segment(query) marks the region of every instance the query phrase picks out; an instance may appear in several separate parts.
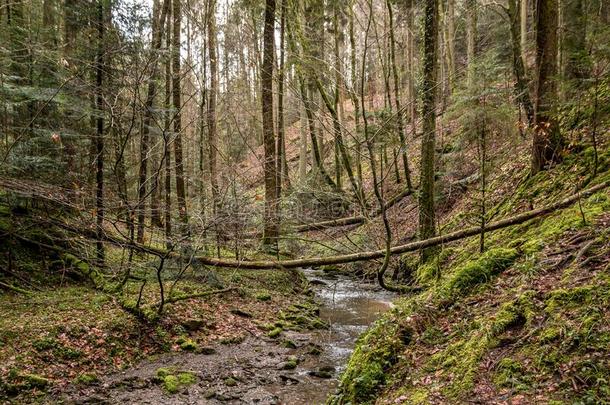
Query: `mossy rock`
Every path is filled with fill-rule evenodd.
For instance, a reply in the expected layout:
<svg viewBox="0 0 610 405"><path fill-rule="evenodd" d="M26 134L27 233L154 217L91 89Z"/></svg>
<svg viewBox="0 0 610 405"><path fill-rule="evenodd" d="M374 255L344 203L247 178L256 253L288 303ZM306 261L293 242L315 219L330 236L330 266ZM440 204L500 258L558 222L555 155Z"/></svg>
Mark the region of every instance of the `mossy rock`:
<svg viewBox="0 0 610 405"><path fill-rule="evenodd" d="M267 333L267 336L271 338L277 338L282 333L283 329L279 327L277 327Z"/></svg>
<svg viewBox="0 0 610 405"><path fill-rule="evenodd" d="M181 343L180 344L180 348L185 351L191 351L193 352L198 350L198 346L197 343L190 339L186 339Z"/></svg>
<svg viewBox="0 0 610 405"><path fill-rule="evenodd" d="M271 299L272 298L270 294L265 292L261 292L261 293L256 294L255 298L260 301L267 302L265 301L270 301Z"/></svg>
<svg viewBox="0 0 610 405"><path fill-rule="evenodd" d="M88 385L92 385L100 381L97 375L93 373L82 373L77 377L75 381L77 384Z"/></svg>

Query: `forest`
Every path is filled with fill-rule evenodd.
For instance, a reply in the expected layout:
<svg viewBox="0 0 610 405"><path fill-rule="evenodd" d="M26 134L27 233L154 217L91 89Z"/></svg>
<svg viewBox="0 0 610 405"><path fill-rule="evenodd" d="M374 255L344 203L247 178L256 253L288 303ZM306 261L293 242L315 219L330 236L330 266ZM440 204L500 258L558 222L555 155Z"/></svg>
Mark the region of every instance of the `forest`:
<svg viewBox="0 0 610 405"><path fill-rule="evenodd" d="M0 5L0 403L135 404L610 404L610 1L601 0L1 0Z"/></svg>

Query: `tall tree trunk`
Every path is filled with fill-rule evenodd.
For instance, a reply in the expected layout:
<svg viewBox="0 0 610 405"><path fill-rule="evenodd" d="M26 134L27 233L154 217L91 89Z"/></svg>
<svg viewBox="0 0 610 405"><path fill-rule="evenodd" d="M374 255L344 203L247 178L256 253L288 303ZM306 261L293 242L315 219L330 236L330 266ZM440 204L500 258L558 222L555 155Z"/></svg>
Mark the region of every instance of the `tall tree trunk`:
<svg viewBox="0 0 610 405"><path fill-rule="evenodd" d="M169 0L163 0L163 4L161 8L159 0L155 0L153 5L152 38L152 47L153 58L146 99L140 146L140 164L138 180L138 196L137 207L138 215L137 242L142 244L144 235L147 189L146 185L148 172L147 164L150 145L149 135L152 116L153 105L156 94L156 81L158 78L158 65L159 51L162 41L162 33L165 20L169 6Z"/></svg>
<svg viewBox="0 0 610 405"><path fill-rule="evenodd" d="M282 0L281 8L280 27L280 56L278 72L278 83L277 132L277 142L276 146L277 160L276 175L277 173L276 188L276 194L279 201L281 195L282 183L288 184L288 168L285 153L285 135L284 112L284 89L285 73L284 69L285 61L285 41L286 3L287 0ZM278 218L280 214L278 206Z"/></svg>
<svg viewBox="0 0 610 405"><path fill-rule="evenodd" d="M564 58L565 62L564 67L564 73L567 79L583 79L589 76L590 68L590 62L588 52L586 46L587 18L585 10L585 0L563 0L562 5L564 18L563 31L563 41Z"/></svg>
<svg viewBox="0 0 610 405"><path fill-rule="evenodd" d="M474 85L475 68L476 38L478 37L477 22L478 7L477 0L466 0L466 9L468 10L467 19L467 79L468 87L470 88Z"/></svg>
<svg viewBox="0 0 610 405"><path fill-rule="evenodd" d="M448 70L449 88L451 92L455 84L455 77L456 73L455 62L455 0L447 0L447 36L446 41L448 64Z"/></svg>
<svg viewBox="0 0 610 405"><path fill-rule="evenodd" d="M207 117L208 127L208 159L211 189L212 195L212 208L214 227L216 237L217 253L220 254L220 229L218 225L220 207L218 178L217 167L217 154L218 150L217 133L216 102L218 87L218 76L216 46L217 35L216 28L216 0L211 0L209 4L209 9L207 14L208 46L208 50L210 69L210 87L208 101L208 113Z"/></svg>
<svg viewBox="0 0 610 405"><path fill-rule="evenodd" d="M366 205L363 182L361 155L361 149L360 134L361 130L360 119L360 105L356 89L356 85L358 81L356 59L356 45L354 29L354 15L353 4L351 4L349 12L349 36L351 52L350 53L351 77L351 84L350 97L354 108L355 130L356 167L358 183L359 188L362 192L363 203Z"/></svg>
<svg viewBox="0 0 610 405"><path fill-rule="evenodd" d="M171 144L170 127L171 119L170 115L171 99L171 81L172 77L171 64L171 58L168 56L165 62L165 84L164 107L165 110L163 135L164 139L164 164L165 168L164 181L164 214L165 236L166 246L168 250L172 248L172 234L171 201ZM172 37L171 32L171 19L169 15L167 19L166 42L166 54L168 55L171 48ZM172 14L172 9L167 12Z"/></svg>
<svg viewBox="0 0 610 405"><path fill-rule="evenodd" d="M538 76L536 86L535 113L535 124L532 154L532 172L536 173L551 164L561 160L564 147L564 141L560 131L556 115L556 107L557 91L555 78L557 74L558 26L558 0L537 0L536 39L536 64Z"/></svg>
<svg viewBox="0 0 610 405"><path fill-rule="evenodd" d="M434 193L435 161L435 140L436 122L435 99L437 80L437 74L438 8L437 0L425 0L423 51L423 70L422 103L423 131L421 145L421 158L419 208L419 239L427 239L434 236L436 232ZM422 253L422 259L427 260L434 252L426 248Z"/></svg>
<svg viewBox="0 0 610 405"><path fill-rule="evenodd" d="M520 12L520 45L521 53L520 55L524 69L524 73L527 74L527 48L528 32L527 28L528 16L528 0L519 0Z"/></svg>
<svg viewBox="0 0 610 405"><path fill-rule="evenodd" d="M263 60L261 76L262 91L261 95L262 107L262 118L264 153L265 202L264 219L263 245L266 249L277 252L277 238L279 234L277 213L278 207L276 163L275 139L273 113L273 75L275 46L274 42L275 0L265 0L265 18L263 38Z"/></svg>
<svg viewBox="0 0 610 405"><path fill-rule="evenodd" d="M525 112L529 124L533 124L534 110L531 100L523 63L522 54L520 32L520 14L517 5L518 0L508 0L508 14L510 22L510 26L513 63L512 62L513 73L515 77L515 84L514 89L517 101Z"/></svg>
<svg viewBox="0 0 610 405"><path fill-rule="evenodd" d="M307 118L306 114L305 109L302 103L299 103L299 112L300 118L299 122L300 134L300 142L299 165L299 178L300 182L304 182L306 178L307 174L307 165L308 157L307 150L308 146L307 137Z"/></svg>
<svg viewBox="0 0 610 405"><path fill-rule="evenodd" d="M400 152L402 159L404 173L408 189L411 190L412 186L410 170L408 162L407 149L405 138L404 111L401 106L400 99L400 92L401 86L395 54L395 37L393 20L394 20L391 1L387 0L386 5L388 9L389 19L390 47L391 69L392 69L394 85L394 100L396 108L398 127L398 132L400 144Z"/></svg>
<svg viewBox="0 0 610 405"><path fill-rule="evenodd" d="M415 139L417 128L417 100L415 88L416 75L415 68L415 53L416 49L415 40L415 5L414 0L407 0L407 68L409 80L408 85L409 115L411 126L412 139Z"/></svg>
<svg viewBox="0 0 610 405"><path fill-rule="evenodd" d="M182 156L183 152L182 139L181 114L181 65L180 56L181 34L181 9L180 0L172 0L173 10L173 36L172 59L172 97L174 110L174 119L173 123L174 135L174 152L175 168L176 194L180 220L182 224L182 235L188 235L188 216L187 211L183 161Z"/></svg>
<svg viewBox="0 0 610 405"><path fill-rule="evenodd" d="M104 246L102 241L104 232L103 228L104 218L104 112L103 85L104 56L105 54L104 44L105 38L105 13L104 0L98 0L97 5L97 51L95 61L95 74L96 78L95 95L95 100L97 113L96 124L95 146L96 178L96 213L97 239L96 245L98 266L103 266L105 257Z"/></svg>

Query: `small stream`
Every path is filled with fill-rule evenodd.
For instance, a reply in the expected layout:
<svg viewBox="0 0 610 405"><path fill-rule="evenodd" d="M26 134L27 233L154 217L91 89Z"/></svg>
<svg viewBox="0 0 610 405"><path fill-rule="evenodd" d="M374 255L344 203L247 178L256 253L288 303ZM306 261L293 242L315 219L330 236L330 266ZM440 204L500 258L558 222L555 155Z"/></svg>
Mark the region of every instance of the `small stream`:
<svg viewBox="0 0 610 405"><path fill-rule="evenodd" d="M293 341L296 347L288 348L279 344L280 340L269 338L263 335L245 339L242 343L233 345L216 345L213 354L199 354L187 352L174 352L149 358L126 370L106 377L98 384L88 387L75 386L63 395L62 402L86 404L146 404L157 405L200 404L223 405L232 404L285 405L313 405L324 404L327 398L337 387L338 378L345 367L357 339L380 315L391 307L392 294L380 289L374 284L360 281L343 275L333 275L306 268L303 273L310 281L320 306L320 317L331 325L329 329L313 331L283 331L281 339ZM179 370L188 370L197 375L197 383L184 388L174 394L167 394L154 378L159 368L169 368ZM285 365L290 356L300 361L295 369L287 369ZM311 348L318 348L320 352L316 355L311 353ZM229 377L235 381L231 384L226 383Z"/></svg>
<svg viewBox="0 0 610 405"><path fill-rule="evenodd" d="M380 315L391 308L394 295L380 288L376 284L365 282L343 275L327 274L311 269L302 269L303 273L311 283L316 295L316 299L320 304L320 317L330 324L330 329L316 332L311 340L324 349L319 357L307 357L300 365L298 370L302 383L292 386L284 386L275 392L282 404L309 404L324 404L326 399L336 388L340 374L344 370L357 339ZM310 371L321 369L333 369L333 379L322 379L309 376Z"/></svg>

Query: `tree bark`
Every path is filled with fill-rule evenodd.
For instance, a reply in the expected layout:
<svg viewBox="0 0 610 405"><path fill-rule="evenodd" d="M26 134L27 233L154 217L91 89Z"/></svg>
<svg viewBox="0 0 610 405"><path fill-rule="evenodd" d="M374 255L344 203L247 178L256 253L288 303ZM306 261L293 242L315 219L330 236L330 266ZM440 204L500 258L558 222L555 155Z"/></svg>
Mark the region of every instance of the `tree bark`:
<svg viewBox="0 0 610 405"><path fill-rule="evenodd" d="M437 80L437 72L438 10L437 0L426 0L425 5L424 49L422 101L423 131L421 146L420 194L419 199L419 235L421 239L427 239L433 237L436 233L435 207L434 198L435 152L436 112L435 100ZM427 260L434 252L426 248L422 253L422 259Z"/></svg>
<svg viewBox="0 0 610 405"><path fill-rule="evenodd" d="M556 115L556 107L557 91L556 84L558 40L557 32L558 26L558 0L537 0L536 41L536 58L537 74L535 109L535 123L532 153L532 173L536 173L550 165L561 160L564 147L564 141L560 131Z"/></svg>
<svg viewBox="0 0 610 405"><path fill-rule="evenodd" d="M514 88L516 99L525 112L529 125L533 124L534 116L534 108L531 100L522 57L520 25L520 14L517 8L518 0L508 0L508 15L510 22L510 27L512 51L512 62L513 73L515 77L515 83Z"/></svg>
<svg viewBox="0 0 610 405"><path fill-rule="evenodd" d="M148 156L150 145L149 135L152 116L152 109L156 93L156 81L158 78L158 52L161 46L162 40L162 33L169 5L169 0L163 0L163 4L160 8L159 0L155 0L153 5L152 38L152 56L153 58L146 99L140 146L140 164L138 180L138 199L137 204L138 218L137 239L138 243L143 243L145 221L147 190L146 186L148 171ZM153 183L153 187L157 186Z"/></svg>
<svg viewBox="0 0 610 405"><path fill-rule="evenodd" d="M401 86L395 54L395 47L394 19L392 5L390 0L386 0L386 5L388 10L389 22L390 44L390 62L393 75L394 87L394 99L398 124L398 132L400 144L400 154L402 159L402 163L408 189L412 189L412 184L407 152L407 147L405 138L404 112L401 106L400 99L400 92Z"/></svg>
<svg viewBox="0 0 610 405"><path fill-rule="evenodd" d="M263 62L261 74L262 91L261 95L262 107L262 118L264 153L264 172L265 198L263 242L263 248L277 252L277 238L279 234L279 227L277 214L278 208L276 162L277 156L275 148L275 135L273 113L273 76L275 47L274 42L275 0L265 0L265 21L263 37Z"/></svg>
<svg viewBox="0 0 610 405"><path fill-rule="evenodd" d="M104 71L104 59L105 51L104 47L105 35L105 13L104 0L98 0L97 5L97 49L95 61L95 74L96 78L95 95L95 100L97 113L96 124L95 146L96 188L96 222L97 236L96 246L98 266L102 267L104 264L105 255L103 242L104 204L104 109L103 87Z"/></svg>
<svg viewBox="0 0 610 405"><path fill-rule="evenodd" d="M174 110L174 119L173 123L174 135L174 149L176 193L179 216L182 226L181 233L186 236L189 233L188 228L188 215L187 211L183 161L182 156L183 152L182 139L181 112L181 62L180 57L181 35L181 7L180 0L172 0L173 10L173 36L172 59L172 97Z"/></svg>

